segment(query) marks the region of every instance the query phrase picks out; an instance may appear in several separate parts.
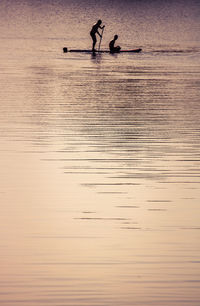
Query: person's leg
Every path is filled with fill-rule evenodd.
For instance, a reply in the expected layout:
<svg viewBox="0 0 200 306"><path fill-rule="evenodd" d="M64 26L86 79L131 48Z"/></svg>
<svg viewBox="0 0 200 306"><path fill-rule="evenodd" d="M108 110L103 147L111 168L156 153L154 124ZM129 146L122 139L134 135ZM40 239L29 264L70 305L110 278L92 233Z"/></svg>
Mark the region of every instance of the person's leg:
<svg viewBox="0 0 200 306"><path fill-rule="evenodd" d="M121 48L120 46L116 46L115 48L115 52L120 52Z"/></svg>
<svg viewBox="0 0 200 306"><path fill-rule="evenodd" d="M93 44L92 49L93 52L95 50L96 40L97 42L96 36L97 35L92 35Z"/></svg>

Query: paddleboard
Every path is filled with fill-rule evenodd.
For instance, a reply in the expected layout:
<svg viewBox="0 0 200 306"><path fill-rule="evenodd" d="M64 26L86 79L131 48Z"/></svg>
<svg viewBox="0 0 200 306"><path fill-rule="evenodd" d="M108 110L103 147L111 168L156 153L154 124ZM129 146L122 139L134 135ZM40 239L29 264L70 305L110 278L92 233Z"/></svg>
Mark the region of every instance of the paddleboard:
<svg viewBox="0 0 200 306"><path fill-rule="evenodd" d="M68 48L64 47L63 50L64 53L70 52L85 53L109 53L114 54L112 53L108 50L101 50L94 52L93 51L88 49L89 50L85 49L74 49L68 50ZM142 51L142 49L140 48L136 49L124 50L120 50L119 52L113 52L116 53L138 53Z"/></svg>

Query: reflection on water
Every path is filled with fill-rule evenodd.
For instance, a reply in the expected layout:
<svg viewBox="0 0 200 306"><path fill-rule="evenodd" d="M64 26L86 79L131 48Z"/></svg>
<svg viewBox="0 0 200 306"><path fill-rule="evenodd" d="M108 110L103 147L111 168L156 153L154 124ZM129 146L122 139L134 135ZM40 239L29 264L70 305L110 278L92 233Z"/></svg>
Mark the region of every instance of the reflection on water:
<svg viewBox="0 0 200 306"><path fill-rule="evenodd" d="M199 198L200 169L199 148L200 124L199 105L199 43L177 45L176 37L168 46L158 38L156 46L147 42L141 54L104 54L93 56L89 54L62 54L64 40L55 35L55 39L36 39L24 38L10 39L11 23L8 29L9 39L2 38L0 85L0 128L1 180L0 191L1 213L0 218L2 230L0 234L1 255L0 304L11 306L15 305L94 306L140 306L199 305L200 300L199 291ZM50 0L44 5L48 10L39 10L35 5L29 11L29 1L24 4L27 17L33 11L39 21L50 11L51 18L55 17ZM56 26L58 33L62 32L61 20L65 17L61 9L67 3L60 1L57 11L58 20ZM80 8L72 2L68 13L70 17L72 6L76 13ZM146 24L141 23L142 29L147 28L152 16L148 15ZM42 31L46 34L48 21L45 16ZM136 9L137 17L143 19L138 3ZM68 38L67 44L73 45L78 41ZM198 22L194 14L190 27ZM185 17L193 9L185 8ZM113 5L111 15L118 9ZM162 10L158 3L156 10ZM120 14L123 21L126 14ZM34 30L29 27L27 34ZM129 46L128 38L124 45ZM17 28L21 26L18 18ZM105 12L107 20L109 15Z"/></svg>
<svg viewBox="0 0 200 306"><path fill-rule="evenodd" d="M48 65L44 63L21 66L16 63L17 76L4 72L4 79L1 84L5 103L1 105L1 145L3 183L1 189L1 200L4 204L1 218L4 230L1 235L2 289L1 300L4 305L134 305L179 305L199 305L198 245L199 231L198 209L199 197L199 84L199 67L187 65L188 55L163 55L155 58L153 54L136 55L116 56L104 55L100 57L64 56ZM6 88L7 79L13 78L11 84Z"/></svg>

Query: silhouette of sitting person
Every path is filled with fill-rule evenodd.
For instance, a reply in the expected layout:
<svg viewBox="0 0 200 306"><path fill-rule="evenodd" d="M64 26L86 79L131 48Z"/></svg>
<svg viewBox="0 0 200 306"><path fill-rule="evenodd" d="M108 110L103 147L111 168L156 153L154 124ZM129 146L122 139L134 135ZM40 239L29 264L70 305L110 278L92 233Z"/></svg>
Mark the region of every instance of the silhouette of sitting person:
<svg viewBox="0 0 200 306"><path fill-rule="evenodd" d="M90 32L90 36L91 36L93 41L92 50L93 52L97 51L95 49L96 41L97 43L96 32L102 39L102 35L99 32L98 30L99 28L102 29L106 26L102 26L101 28L102 21L100 20L98 20L96 24L94 24Z"/></svg>
<svg viewBox="0 0 200 306"><path fill-rule="evenodd" d="M115 48L114 44L115 46L115 42L118 38L118 35L115 35L113 39L113 40L110 41L109 46L110 52L113 53L119 52L121 49L121 47L120 46L116 46Z"/></svg>

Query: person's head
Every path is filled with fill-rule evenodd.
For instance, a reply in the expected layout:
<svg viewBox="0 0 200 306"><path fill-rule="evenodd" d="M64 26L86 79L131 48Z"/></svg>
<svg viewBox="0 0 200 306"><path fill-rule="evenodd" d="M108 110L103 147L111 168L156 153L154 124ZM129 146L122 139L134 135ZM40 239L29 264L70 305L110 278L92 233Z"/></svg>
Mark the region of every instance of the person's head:
<svg viewBox="0 0 200 306"><path fill-rule="evenodd" d="M114 38L114 40L117 40L118 39L118 35L115 35Z"/></svg>
<svg viewBox="0 0 200 306"><path fill-rule="evenodd" d="M102 21L102 20L99 19L97 22L98 25L101 25Z"/></svg>

